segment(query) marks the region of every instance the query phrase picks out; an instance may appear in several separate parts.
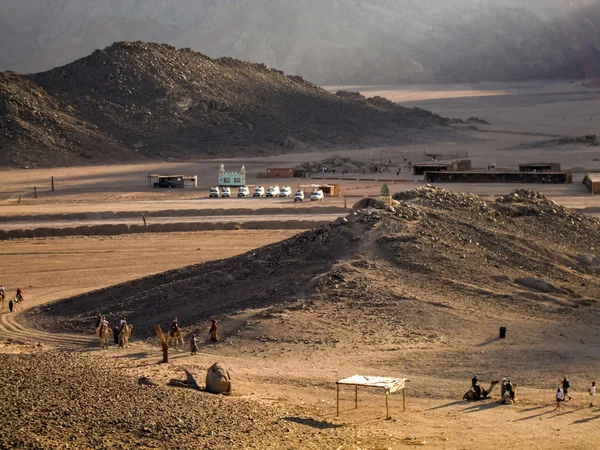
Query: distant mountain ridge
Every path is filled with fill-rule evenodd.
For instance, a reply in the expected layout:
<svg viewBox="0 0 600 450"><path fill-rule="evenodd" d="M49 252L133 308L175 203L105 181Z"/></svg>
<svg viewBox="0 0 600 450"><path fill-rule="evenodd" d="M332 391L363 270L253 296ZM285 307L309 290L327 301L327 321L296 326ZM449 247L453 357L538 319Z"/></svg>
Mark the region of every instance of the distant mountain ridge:
<svg viewBox="0 0 600 450"><path fill-rule="evenodd" d="M164 42L179 47L189 47L213 57L227 56L264 63L322 84L370 84L412 82L449 82L491 80L516 80L534 78L568 78L598 75L597 66L589 59L596 57L600 39L600 4L593 0L531 0L525 3L517 0L303 0L109 0L102 2L87 0L56 0L45 2L34 0L4 0L0 6L0 70L10 69L20 72L37 72L67 63L120 40Z"/></svg>
<svg viewBox="0 0 600 450"><path fill-rule="evenodd" d="M199 53L163 44L120 42L67 65L29 76L8 72L0 73L0 166L43 166L115 163L145 160L187 160L210 157L257 156L319 148L352 147L422 142L431 139L438 126L448 133L447 121L438 116L417 108L404 108L384 99L376 98L370 101L361 96L335 95L297 76L288 76L263 64L248 63L230 58L212 59Z"/></svg>

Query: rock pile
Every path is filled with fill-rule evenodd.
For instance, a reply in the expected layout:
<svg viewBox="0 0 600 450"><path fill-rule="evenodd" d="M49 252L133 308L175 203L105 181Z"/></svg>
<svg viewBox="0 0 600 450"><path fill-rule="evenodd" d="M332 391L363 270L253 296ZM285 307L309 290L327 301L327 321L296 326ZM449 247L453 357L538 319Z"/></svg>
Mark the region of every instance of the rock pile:
<svg viewBox="0 0 600 450"><path fill-rule="evenodd" d="M99 448L124 449L137 447L194 449L201 448L263 448L267 449L288 448L290 440L306 442L307 448L337 448L346 438L344 432L334 435L283 419L298 413L273 404L266 407L247 399L218 397L188 389L178 389L142 383L121 368L106 363L105 359L76 353L42 352L27 355L0 354L0 396L2 400L3 418L0 422L0 448L28 448L43 449L66 448Z"/></svg>

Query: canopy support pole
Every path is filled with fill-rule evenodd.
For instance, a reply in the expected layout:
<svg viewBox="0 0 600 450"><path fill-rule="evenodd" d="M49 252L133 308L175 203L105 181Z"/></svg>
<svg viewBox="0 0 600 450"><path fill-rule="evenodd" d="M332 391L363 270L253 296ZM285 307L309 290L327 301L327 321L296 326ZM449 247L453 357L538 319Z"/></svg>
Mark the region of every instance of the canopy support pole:
<svg viewBox="0 0 600 450"><path fill-rule="evenodd" d="M405 389L402 389L403 401L403 411L406 412L406 404Z"/></svg>
<svg viewBox="0 0 600 450"><path fill-rule="evenodd" d="M337 404L336 410L337 408L337 417L339 417L339 384L337 384L337 399L336 406Z"/></svg>
<svg viewBox="0 0 600 450"><path fill-rule="evenodd" d="M386 414L386 419L388 419L390 418L389 414L388 403L388 392L386 389L385 396Z"/></svg>
<svg viewBox="0 0 600 450"><path fill-rule="evenodd" d="M355 409L357 409L357 400L358 394L357 396L358 391L358 387L359 386L355 385Z"/></svg>

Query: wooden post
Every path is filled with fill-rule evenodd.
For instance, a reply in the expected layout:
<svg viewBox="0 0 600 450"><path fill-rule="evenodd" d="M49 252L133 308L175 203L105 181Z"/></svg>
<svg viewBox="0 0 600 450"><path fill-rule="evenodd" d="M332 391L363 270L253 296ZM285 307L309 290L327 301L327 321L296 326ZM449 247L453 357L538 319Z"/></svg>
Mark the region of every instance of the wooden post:
<svg viewBox="0 0 600 450"><path fill-rule="evenodd" d="M339 416L339 384L335 383L337 384L337 401L336 403L337 407L337 411L336 416L340 417Z"/></svg>
<svg viewBox="0 0 600 450"><path fill-rule="evenodd" d="M161 344L163 355L163 363L168 363L168 344L166 339L160 326L158 324L154 326L154 327Z"/></svg>
<svg viewBox="0 0 600 450"><path fill-rule="evenodd" d="M403 410L405 413L406 409L406 403L405 390L403 387L402 391L403 397Z"/></svg>
<svg viewBox="0 0 600 450"><path fill-rule="evenodd" d="M37 198L37 188L38 187L34 186L34 198L38 199Z"/></svg>
<svg viewBox="0 0 600 450"><path fill-rule="evenodd" d="M22 203L21 202L21 194L19 194L18 200L18 204Z"/></svg>
<svg viewBox="0 0 600 450"><path fill-rule="evenodd" d="M55 189L54 182L54 178L52 175L51 180L51 189L54 193Z"/></svg>
<svg viewBox="0 0 600 450"><path fill-rule="evenodd" d="M359 386L355 385L355 409L357 409L357 399L358 387Z"/></svg>
<svg viewBox="0 0 600 450"><path fill-rule="evenodd" d="M389 419L388 399L388 392L387 389L385 395L386 413L386 419Z"/></svg>
<svg viewBox="0 0 600 450"><path fill-rule="evenodd" d="M348 197L344 196L344 209L347 209L347 198Z"/></svg>

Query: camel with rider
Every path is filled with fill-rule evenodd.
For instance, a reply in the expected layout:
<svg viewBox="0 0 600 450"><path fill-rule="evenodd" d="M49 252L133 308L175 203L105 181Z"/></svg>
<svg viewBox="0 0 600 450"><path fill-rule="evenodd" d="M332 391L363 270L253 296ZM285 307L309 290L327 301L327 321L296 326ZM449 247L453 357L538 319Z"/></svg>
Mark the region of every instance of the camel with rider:
<svg viewBox="0 0 600 450"><path fill-rule="evenodd" d="M133 327L133 325L129 324L125 324L122 328L120 333L119 336L119 348L128 348L129 342Z"/></svg>
<svg viewBox="0 0 600 450"><path fill-rule="evenodd" d="M499 382L498 380L493 380L495 381L491 381L490 387L488 389L480 388L480 393L478 396L472 388L463 395L463 400L472 401L477 401L487 399L493 390Z"/></svg>
<svg viewBox="0 0 600 450"><path fill-rule="evenodd" d="M97 329L96 328L96 333L99 339L100 349L108 349L109 339L113 332L108 324L103 321Z"/></svg>
<svg viewBox="0 0 600 450"><path fill-rule="evenodd" d="M183 331L178 325L170 330L167 341L168 345L171 345L171 342L174 342L175 349L179 351L183 350L184 342Z"/></svg>

